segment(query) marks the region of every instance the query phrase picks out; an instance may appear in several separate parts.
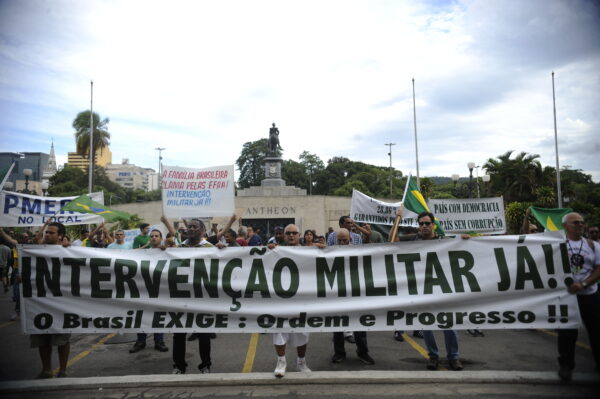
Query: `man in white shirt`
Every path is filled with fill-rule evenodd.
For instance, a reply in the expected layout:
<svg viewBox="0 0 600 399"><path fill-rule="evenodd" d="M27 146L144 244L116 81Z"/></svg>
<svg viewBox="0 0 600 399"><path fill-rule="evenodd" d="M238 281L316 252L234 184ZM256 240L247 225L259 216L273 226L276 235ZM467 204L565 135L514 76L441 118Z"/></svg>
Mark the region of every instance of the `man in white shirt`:
<svg viewBox="0 0 600 399"><path fill-rule="evenodd" d="M573 212L564 216L562 221L566 235L568 254L574 281L568 288L569 294L576 294L581 318L588 333L591 348L596 364L596 368L600 370L600 295L597 282L600 278L600 244L587 239L583 237L585 222L581 215ZM578 329L558 329L559 377L565 381L570 381L575 364L575 347L578 335Z"/></svg>
<svg viewBox="0 0 600 399"><path fill-rule="evenodd" d="M114 234L115 238L115 242L109 244L107 248L110 249L132 249L132 243L128 242L125 242L125 234L124 230L117 230Z"/></svg>

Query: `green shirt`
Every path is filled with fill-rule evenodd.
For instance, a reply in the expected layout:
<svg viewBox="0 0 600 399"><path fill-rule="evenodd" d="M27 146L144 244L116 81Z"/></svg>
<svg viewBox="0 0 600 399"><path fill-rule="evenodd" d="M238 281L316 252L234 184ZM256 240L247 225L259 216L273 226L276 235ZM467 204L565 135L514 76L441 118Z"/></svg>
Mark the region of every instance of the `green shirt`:
<svg viewBox="0 0 600 399"><path fill-rule="evenodd" d="M148 235L139 235L134 238L133 247L132 245L133 249L134 249L145 246L149 241L150 239L149 233Z"/></svg>

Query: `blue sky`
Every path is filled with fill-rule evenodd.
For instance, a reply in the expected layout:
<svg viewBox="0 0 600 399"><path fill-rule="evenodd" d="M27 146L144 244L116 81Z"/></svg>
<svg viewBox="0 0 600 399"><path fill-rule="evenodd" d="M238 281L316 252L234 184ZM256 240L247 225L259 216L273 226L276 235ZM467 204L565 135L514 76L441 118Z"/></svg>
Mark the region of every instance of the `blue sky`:
<svg viewBox="0 0 600 399"><path fill-rule="evenodd" d="M393 166L407 173L415 170L412 94L411 78L415 78L421 176L468 174L466 163L472 161L479 165L510 150L539 154L543 165L555 165L551 73L555 71L560 164L583 170L600 182L600 107L600 3L592 1L531 0L413 1L32 1L0 0L0 151L48 151L52 137L59 162L66 162L66 153L75 149L71 123L78 112L89 108L90 80L94 80L94 110L110 119L111 147L115 164L125 157L137 165L157 168L157 147L165 147L164 164L188 167L202 167L235 163L244 142L266 137L272 121L279 126L285 159L295 159L305 149L326 160L336 155L379 165L389 165L387 142L393 142Z"/></svg>

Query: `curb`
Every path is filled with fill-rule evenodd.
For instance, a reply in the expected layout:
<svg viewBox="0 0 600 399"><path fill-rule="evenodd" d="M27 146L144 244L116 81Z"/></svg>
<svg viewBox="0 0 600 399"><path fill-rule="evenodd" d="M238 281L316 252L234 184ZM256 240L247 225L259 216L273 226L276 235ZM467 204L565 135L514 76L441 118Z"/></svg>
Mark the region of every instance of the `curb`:
<svg viewBox="0 0 600 399"><path fill-rule="evenodd" d="M307 373L290 372L283 378L275 378L272 373L225 373L174 375L168 374L73 378L9 381L0 382L0 393L68 390L109 389L147 387L217 386L266 385L296 385L345 384L349 385L362 384L447 383L474 384L484 383L507 384L533 384L560 385L565 383L559 379L556 372L518 371L435 371L343 371L337 372L324 371ZM600 375L593 373L574 373L571 385L600 385Z"/></svg>

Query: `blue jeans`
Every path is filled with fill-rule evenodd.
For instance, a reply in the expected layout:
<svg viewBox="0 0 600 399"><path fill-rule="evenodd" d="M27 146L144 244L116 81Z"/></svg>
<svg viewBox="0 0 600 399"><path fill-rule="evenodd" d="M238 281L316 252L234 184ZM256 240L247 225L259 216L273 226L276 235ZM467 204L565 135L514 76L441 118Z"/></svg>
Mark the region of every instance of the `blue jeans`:
<svg viewBox="0 0 600 399"><path fill-rule="evenodd" d="M164 342L164 334L162 333L154 333L154 339L155 345L159 343ZM137 342L140 342L145 343L147 336L147 334L145 333L138 333L137 336Z"/></svg>
<svg viewBox="0 0 600 399"><path fill-rule="evenodd" d="M457 332L454 330L443 330L445 342L447 357L450 360L455 359L459 359L458 344ZM439 359L439 353L437 345L435 339L433 331L428 331L423 331L424 339L427 349L430 358L435 359Z"/></svg>

